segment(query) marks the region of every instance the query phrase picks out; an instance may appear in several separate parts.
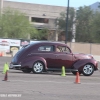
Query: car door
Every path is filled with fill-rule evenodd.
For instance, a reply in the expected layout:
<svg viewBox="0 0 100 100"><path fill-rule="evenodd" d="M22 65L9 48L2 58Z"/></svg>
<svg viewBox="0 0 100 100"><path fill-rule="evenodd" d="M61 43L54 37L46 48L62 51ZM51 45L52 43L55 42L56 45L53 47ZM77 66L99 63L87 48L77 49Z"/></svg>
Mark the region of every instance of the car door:
<svg viewBox="0 0 100 100"><path fill-rule="evenodd" d="M56 68L61 68L63 66L67 67L65 68L70 68L73 64L74 63L73 60L73 55L68 47L64 46L56 46L56 50L55 57ZM58 49L60 50L57 50Z"/></svg>
<svg viewBox="0 0 100 100"><path fill-rule="evenodd" d="M39 56L44 58L45 59L47 63L47 67L50 68L52 68L54 66L55 60L54 50L54 46L52 45L48 45L50 44L46 45L48 44L39 46L38 50L38 54Z"/></svg>

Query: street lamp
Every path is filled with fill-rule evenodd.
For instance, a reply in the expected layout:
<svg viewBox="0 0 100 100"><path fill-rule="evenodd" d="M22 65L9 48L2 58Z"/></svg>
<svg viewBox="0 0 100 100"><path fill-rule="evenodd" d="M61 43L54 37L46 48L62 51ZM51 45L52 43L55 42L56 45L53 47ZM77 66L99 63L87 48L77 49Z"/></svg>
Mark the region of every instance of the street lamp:
<svg viewBox="0 0 100 100"><path fill-rule="evenodd" d="M66 26L65 39L65 43L67 43L68 35L68 21L69 9L69 0L68 0L68 4L67 8L66 12L67 10L66 15Z"/></svg>

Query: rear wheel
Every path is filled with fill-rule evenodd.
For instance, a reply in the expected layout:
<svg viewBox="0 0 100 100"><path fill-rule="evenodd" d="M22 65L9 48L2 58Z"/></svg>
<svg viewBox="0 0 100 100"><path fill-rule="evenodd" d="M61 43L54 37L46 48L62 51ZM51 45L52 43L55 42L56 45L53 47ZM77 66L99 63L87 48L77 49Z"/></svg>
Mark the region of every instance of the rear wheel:
<svg viewBox="0 0 100 100"><path fill-rule="evenodd" d="M44 64L42 62L38 61L34 63L33 66L33 70L32 68L33 73L42 73L44 69Z"/></svg>
<svg viewBox="0 0 100 100"><path fill-rule="evenodd" d="M85 76L89 76L93 74L94 72L94 66L91 64L86 64L83 68L83 75Z"/></svg>

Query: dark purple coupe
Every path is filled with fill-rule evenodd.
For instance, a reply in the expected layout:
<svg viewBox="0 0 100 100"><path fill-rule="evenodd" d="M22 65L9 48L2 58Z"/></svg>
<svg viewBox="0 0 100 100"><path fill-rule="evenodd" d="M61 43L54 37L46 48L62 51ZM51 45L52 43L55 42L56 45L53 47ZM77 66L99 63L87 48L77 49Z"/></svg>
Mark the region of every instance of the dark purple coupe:
<svg viewBox="0 0 100 100"><path fill-rule="evenodd" d="M80 74L82 73L83 75L88 76L92 75L94 71L98 69L98 65L97 61L93 58L93 56L80 53L75 53L77 54L72 53L71 49L65 44L60 42L43 41L36 41L36 42L25 46L17 52L15 56L13 58L10 64L10 69L22 70L22 71L26 73L31 73L29 72L33 71L33 73L41 73L48 70L55 71L61 70L62 66L66 66L65 67L66 70L70 70L73 74L76 74L76 70L78 70Z"/></svg>

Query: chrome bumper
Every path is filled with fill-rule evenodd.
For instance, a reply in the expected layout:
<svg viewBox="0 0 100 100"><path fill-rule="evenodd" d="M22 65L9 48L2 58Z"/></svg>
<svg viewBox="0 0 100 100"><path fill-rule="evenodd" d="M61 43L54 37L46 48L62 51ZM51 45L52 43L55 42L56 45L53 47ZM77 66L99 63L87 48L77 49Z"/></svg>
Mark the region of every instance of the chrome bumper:
<svg viewBox="0 0 100 100"><path fill-rule="evenodd" d="M21 69L21 65L16 65L10 64L9 69Z"/></svg>

